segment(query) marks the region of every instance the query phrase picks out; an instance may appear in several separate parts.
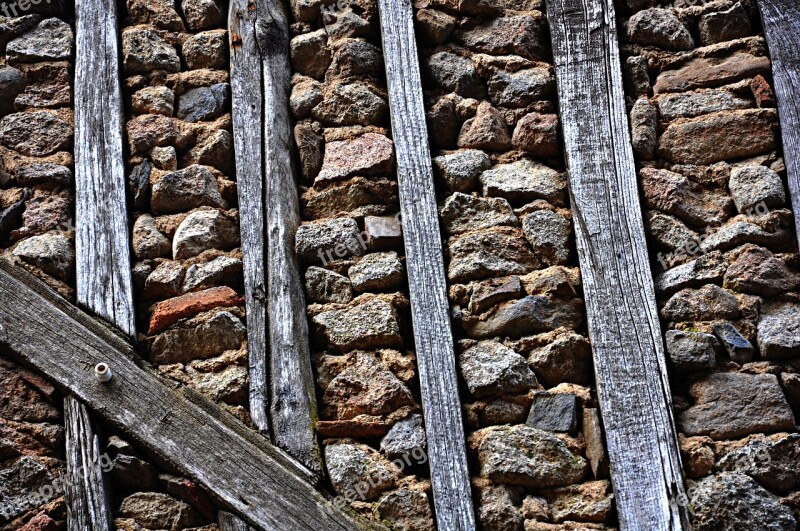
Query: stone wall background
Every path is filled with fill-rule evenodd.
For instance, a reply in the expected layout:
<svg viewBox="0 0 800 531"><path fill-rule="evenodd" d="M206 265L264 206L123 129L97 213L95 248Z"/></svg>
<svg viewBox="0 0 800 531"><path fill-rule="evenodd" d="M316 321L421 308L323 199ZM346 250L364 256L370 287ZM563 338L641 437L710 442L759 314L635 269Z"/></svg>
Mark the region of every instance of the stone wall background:
<svg viewBox="0 0 800 531"><path fill-rule="evenodd" d="M619 24L625 62L632 127L653 267L669 361L673 399L689 493L688 503L696 529L735 529L763 525L773 529L796 529L800 508L799 480L800 436L797 431L800 336L800 264L787 188L767 51L755 1L719 0L683 9L658 8L651 2L629 1Z"/></svg>

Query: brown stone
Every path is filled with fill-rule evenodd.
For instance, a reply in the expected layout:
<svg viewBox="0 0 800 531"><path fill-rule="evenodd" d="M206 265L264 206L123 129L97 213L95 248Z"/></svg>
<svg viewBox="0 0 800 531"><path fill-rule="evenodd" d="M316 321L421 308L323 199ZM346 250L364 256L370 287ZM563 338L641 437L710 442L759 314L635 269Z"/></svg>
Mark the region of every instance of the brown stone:
<svg viewBox="0 0 800 531"><path fill-rule="evenodd" d="M148 334L152 335L164 330L182 318L190 317L214 308L221 307L241 306L244 300L237 295L235 291L229 287L216 287L202 291L183 295L157 304L154 309L149 325Z"/></svg>
<svg viewBox="0 0 800 531"><path fill-rule="evenodd" d="M666 71L660 74L654 86L655 94L670 92L682 92L699 88L725 85L746 78L761 74L766 75L770 73L771 67L770 60L766 57L757 57L741 51L724 58L702 57L691 60L679 69Z"/></svg>
<svg viewBox="0 0 800 531"><path fill-rule="evenodd" d="M316 182L342 179L354 175L375 175L391 173L394 167L394 154L392 141L383 135L372 133L367 133L353 140L327 143L321 171L317 177Z"/></svg>
<svg viewBox="0 0 800 531"><path fill-rule="evenodd" d="M507 126L501 114L487 102L482 102L478 107L475 117L467 120L462 126L457 143L459 148L472 148L493 151L505 151L511 147L511 140Z"/></svg>
<svg viewBox="0 0 800 531"><path fill-rule="evenodd" d="M554 114L546 114L532 113L525 116L518 122L512 138L513 148L530 152L535 156L547 158L559 156L558 131L558 117Z"/></svg>

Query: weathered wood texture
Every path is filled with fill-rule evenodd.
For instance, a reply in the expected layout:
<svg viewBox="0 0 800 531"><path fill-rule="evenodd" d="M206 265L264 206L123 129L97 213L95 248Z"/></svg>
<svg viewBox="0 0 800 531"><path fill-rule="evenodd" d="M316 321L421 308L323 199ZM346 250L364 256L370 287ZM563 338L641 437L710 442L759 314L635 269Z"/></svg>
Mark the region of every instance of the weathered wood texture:
<svg viewBox="0 0 800 531"><path fill-rule="evenodd" d="M112 529L111 508L108 506L100 459L101 453L98 437L94 432L88 412L85 406L72 396L67 396L64 401L65 436L66 444L66 462L65 495L67 503L67 515L68 529L91 531L104 531Z"/></svg>
<svg viewBox="0 0 800 531"><path fill-rule="evenodd" d="M800 4L795 0L758 0L766 38L772 62L773 82L777 99L789 188L798 239L800 241Z"/></svg>
<svg viewBox="0 0 800 531"><path fill-rule="evenodd" d="M138 357L129 344L107 326L83 313L25 272L0 259L0 351L21 363L36 370L89 406L97 416L129 438L157 461L166 463L202 486L223 506L235 511L251 525L263 530L303 530L326 531L354 529L373 524L360 523L338 509L312 486L315 477L302 466L199 393L164 380ZM92 368L100 361L107 362L113 371L114 378L106 384L98 383Z"/></svg>
<svg viewBox="0 0 800 531"><path fill-rule="evenodd" d="M321 458L314 427L318 417L309 343L305 301L299 268L294 251L295 234L300 221L298 197L292 164L292 123L289 110L290 78L288 7L283 0L236 0L231 4L232 80L239 87L234 89L234 111L247 129L234 128L241 137L236 144L258 140L263 143L247 149L263 148L261 155L246 162L247 180L255 181L253 159L263 173L263 188L252 183L248 185L248 193L254 194L242 208L243 218L250 215L244 208L255 208L258 200L264 205L265 218L253 216L248 229L254 239L259 237L262 225L266 230L266 257L262 256L253 277L259 279L251 286L256 292L251 298L259 296L257 282L263 282L266 258L266 291L269 399L269 416L273 440L317 475L322 476ZM256 367L266 356L258 352L250 363L256 380L250 394L258 399L266 389L267 366ZM247 157L249 152L243 151L238 157Z"/></svg>
<svg viewBox="0 0 800 531"><path fill-rule="evenodd" d="M433 495L439 530L474 530L475 524L458 387L441 241L424 107L411 1L407 0L378 0L387 74L392 127L396 151L398 179L415 344L428 445Z"/></svg>
<svg viewBox="0 0 800 531"><path fill-rule="evenodd" d="M131 337L135 337L135 318L132 288L123 150L122 103L119 80L119 52L117 26L117 8L115 0L76 0L75 115L75 140L74 144L76 213L77 297L78 303L117 326Z"/></svg>
<svg viewBox="0 0 800 531"><path fill-rule="evenodd" d="M251 527L247 525L244 521L229 513L223 511L219 511L218 519L220 531L252 531Z"/></svg>
<svg viewBox="0 0 800 531"><path fill-rule="evenodd" d="M647 251L625 103L613 5L611 0L547 0L547 12L550 28L576 236L594 358L598 395L605 426L613 486L622 530L674 530L688 528L687 509L678 502L684 495L681 463L677 443L663 345Z"/></svg>
<svg viewBox="0 0 800 531"><path fill-rule="evenodd" d="M229 25L233 131L240 218L241 245L243 258L248 337L250 403L250 412L254 426L266 434L269 430L267 367L267 333L265 255L265 235L263 179L262 92L261 86L262 66L255 37L256 10L247 9L248 0L231 0L229 8Z"/></svg>

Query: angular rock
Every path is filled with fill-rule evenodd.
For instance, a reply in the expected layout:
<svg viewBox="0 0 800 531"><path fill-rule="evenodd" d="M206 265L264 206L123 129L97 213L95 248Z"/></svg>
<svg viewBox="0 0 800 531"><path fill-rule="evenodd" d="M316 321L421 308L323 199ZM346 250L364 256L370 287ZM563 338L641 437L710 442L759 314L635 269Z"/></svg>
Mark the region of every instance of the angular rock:
<svg viewBox="0 0 800 531"><path fill-rule="evenodd" d="M183 21L176 11L174 2L169 0L127 0L126 4L128 20L132 25L145 24L151 25L159 29L180 32L185 30Z"/></svg>
<svg viewBox="0 0 800 531"><path fill-rule="evenodd" d="M698 30L700 42L704 46L746 37L752 34L753 29L748 15L741 3L738 2L728 9L723 11L714 11L704 14L700 19L698 23Z"/></svg>
<svg viewBox="0 0 800 531"><path fill-rule="evenodd" d="M589 342L585 337L570 330L559 330L542 337L552 337L552 340L543 346L532 349L528 354L528 362L539 380L546 387L553 387L563 382L573 383L583 385L587 384L591 377L592 362L591 347Z"/></svg>
<svg viewBox="0 0 800 531"><path fill-rule="evenodd" d="M353 6L345 6L345 8L334 12L330 18L323 17L325 24L325 28L333 42L341 39L365 37L366 38L370 36L372 31L370 22L354 11Z"/></svg>
<svg viewBox="0 0 800 531"><path fill-rule="evenodd" d="M725 274L723 286L727 289L768 297L791 291L800 287L800 274L788 268L785 263L777 258L767 249L751 244L746 244L733 252L737 255L729 266Z"/></svg>
<svg viewBox="0 0 800 531"><path fill-rule="evenodd" d="M539 163L528 160L520 160L512 163L500 164L489 170L483 172L480 177L484 195L490 197L502 197L512 202L526 202L538 199L544 199L553 204L559 206L565 204L566 186L566 177L555 170Z"/></svg>
<svg viewBox="0 0 800 531"><path fill-rule="evenodd" d="M181 48L182 53L187 65L190 70L206 68L211 69L222 69L226 68L227 56L227 42L225 30L214 30L199 33L191 37L184 42Z"/></svg>
<svg viewBox="0 0 800 531"><path fill-rule="evenodd" d="M374 501L384 492L390 489L394 486L399 473L393 465L381 457L378 452L363 444L341 442L327 445L324 450L325 460L333 487L337 494L342 495L349 499L361 501Z"/></svg>
<svg viewBox="0 0 800 531"><path fill-rule="evenodd" d="M733 531L745 528L762 531L788 531L796 529L797 524L790 509L781 505L776 498L746 475L739 473L724 472L707 478L696 483L690 491L689 503L693 509L692 521L693 529L700 531Z"/></svg>
<svg viewBox="0 0 800 531"><path fill-rule="evenodd" d="M570 521L603 523L608 520L614 508L614 497L611 492L611 484L607 481L593 481L556 490L545 495L550 510L550 514L553 521L559 523Z"/></svg>
<svg viewBox="0 0 800 531"><path fill-rule="evenodd" d="M514 148L528 152L537 157L548 158L558 157L560 152L558 141L558 115L551 114L529 113L519 120L512 136L512 144Z"/></svg>
<svg viewBox="0 0 800 531"><path fill-rule="evenodd" d="M180 60L174 48L159 37L156 31L149 29L133 28L124 30L122 34L122 49L124 70L128 75L135 74L146 74L153 71L162 70L168 72L178 72L180 68Z"/></svg>
<svg viewBox="0 0 800 531"><path fill-rule="evenodd" d="M598 409L594 408L583 408L583 436L586 446L586 456L594 476L596 479L607 478L609 475L609 461L606 453L601 421ZM712 465L713 463L713 453L712 455Z"/></svg>
<svg viewBox="0 0 800 531"><path fill-rule="evenodd" d="M544 393L536 393L534 398L526 424L530 427L549 432L562 432L574 435L578 426L578 416L576 395L567 393Z"/></svg>
<svg viewBox="0 0 800 531"><path fill-rule="evenodd" d="M241 260L227 256L220 256L208 262L192 265L187 269L182 288L183 291L192 291L200 289L204 289L216 285L225 285L234 286L241 281L242 268L243 268Z"/></svg>
<svg viewBox="0 0 800 531"><path fill-rule="evenodd" d="M147 214L143 214L137 218L134 224L132 235L132 240L134 255L140 260L167 257L171 255L172 246L169 240L159 231L153 218Z"/></svg>
<svg viewBox="0 0 800 531"><path fill-rule="evenodd" d="M348 273L354 291L358 293L396 290L401 286L405 273L405 269L396 252L384 252L367 254L354 265L349 268Z"/></svg>
<svg viewBox="0 0 800 531"><path fill-rule="evenodd" d="M482 529L487 529L509 531L524 531L524 518L521 512L517 507L519 503L519 488L502 485L490 485L476 489L477 520Z"/></svg>
<svg viewBox="0 0 800 531"><path fill-rule="evenodd" d="M708 284L699 289L685 289L678 292L669 299L660 312L663 317L675 322L696 321L709 321L719 319L737 319L741 313L738 301L732 294L713 284Z"/></svg>
<svg viewBox="0 0 800 531"><path fill-rule="evenodd" d="M727 352L731 360L741 365L752 362L755 350L750 342L746 338L745 339L732 323L724 323L715 325L713 329L714 333Z"/></svg>
<svg viewBox="0 0 800 531"><path fill-rule="evenodd" d="M380 448L387 458L393 461L400 459L407 463L414 463L427 459L427 440L422 415L413 413L411 416L394 424L380 443Z"/></svg>
<svg viewBox="0 0 800 531"><path fill-rule="evenodd" d="M470 59L448 52L443 51L435 53L423 62L426 81L434 88L447 93L456 93L465 98L472 98L481 99L485 97L485 88Z"/></svg>
<svg viewBox="0 0 800 531"><path fill-rule="evenodd" d="M72 126L59 118L53 113L45 111L11 113L0 120L0 141L3 145L24 155L39 157L49 155L61 150L69 149L72 143L73 131Z"/></svg>
<svg viewBox="0 0 800 531"><path fill-rule="evenodd" d="M149 274L145 282L143 297L148 300L161 300L176 296L180 294L182 285L185 275L185 269L177 262L168 261L160 264Z"/></svg>
<svg viewBox="0 0 800 531"><path fill-rule="evenodd" d="M172 248L174 260L193 257L209 249L230 250L239 245L239 231L236 222L228 216L217 210L205 210L192 213L181 222L173 238Z"/></svg>
<svg viewBox="0 0 800 531"><path fill-rule="evenodd" d="M715 284L721 281L728 265L720 252L714 251L703 255L696 259L668 270L656 276L654 281L657 293L670 294L683 289L697 287L707 284Z"/></svg>
<svg viewBox="0 0 800 531"><path fill-rule="evenodd" d="M332 54L327 44L328 40L327 33L323 28L318 30L293 37L290 43L291 55L291 60L294 70L304 75L320 80L323 78L332 60Z"/></svg>
<svg viewBox="0 0 800 531"><path fill-rule="evenodd" d="M403 243L402 226L397 216L364 216L364 232L367 238L369 249L374 250L381 250L401 248Z"/></svg>
<svg viewBox="0 0 800 531"><path fill-rule="evenodd" d="M375 509L380 520L389 523L393 529L400 531L434 531L435 527L429 501L425 493L406 488L402 488L388 493L382 496Z"/></svg>
<svg viewBox="0 0 800 531"><path fill-rule="evenodd" d="M311 79L304 79L293 86L290 98L290 105L292 112L297 119L304 119L310 117L312 113L313 108L324 99L323 91L323 85L318 81Z"/></svg>
<svg viewBox="0 0 800 531"><path fill-rule="evenodd" d="M133 492L152 491L157 489L157 474L154 468L148 463L136 457L119 453L114 459L110 474L116 488L124 492Z"/></svg>
<svg viewBox="0 0 800 531"><path fill-rule="evenodd" d="M653 46L668 50L688 50L694 47L694 41L689 31L669 9L654 8L640 11L631 16L626 25L627 38L630 42L646 46Z"/></svg>
<svg viewBox="0 0 800 531"><path fill-rule="evenodd" d="M181 8L187 23L188 29L194 31L209 29L222 26L225 19L224 8L214 0L181 0Z"/></svg>
<svg viewBox="0 0 800 531"><path fill-rule="evenodd" d="M166 174L157 181L152 187L151 205L154 212L160 214L168 214L184 212L202 206L222 207L224 203L215 176L206 168L199 165L192 165L186 168Z"/></svg>
<svg viewBox="0 0 800 531"><path fill-rule="evenodd" d="M383 135L375 133L368 133L351 140L329 142L326 147L322 168L316 180L321 181L338 180L355 175L381 175L391 173L394 169L394 149L392 141Z"/></svg>
<svg viewBox="0 0 800 531"><path fill-rule="evenodd" d="M570 255L570 248L569 243L572 231L571 222L556 212L549 210L540 210L526 215L522 220L522 228L526 238L531 245L535 254L543 264L549 266L567 263Z"/></svg>
<svg viewBox="0 0 800 531"><path fill-rule="evenodd" d="M456 147L457 141L462 124L460 119L456 112L456 105L453 98L447 97L442 97L426 110L426 122L432 146L445 149L451 149Z"/></svg>
<svg viewBox="0 0 800 531"><path fill-rule="evenodd" d="M225 112L230 95L230 86L226 83L221 83L207 87L203 87L192 89L183 94L179 99L177 113L177 117L187 122L209 121L220 116Z"/></svg>
<svg viewBox="0 0 800 531"><path fill-rule="evenodd" d="M769 247L785 245L787 238L791 238L778 213L771 213L766 215L752 216L736 216L704 238L700 245L701 252L709 252L713 250L726 250L745 243L752 243Z"/></svg>
<svg viewBox="0 0 800 531"><path fill-rule="evenodd" d="M715 364L715 349L717 342L713 335L697 332L687 332L676 330L668 330L665 335L667 353L675 369L689 371L714 369Z"/></svg>
<svg viewBox="0 0 800 531"><path fill-rule="evenodd" d="M147 115L137 116L128 121L126 125L128 140L130 151L134 154L140 154L149 152L153 147L174 144L178 136L178 130L174 122L169 117L155 114L149 114Z"/></svg>
<svg viewBox="0 0 800 531"><path fill-rule="evenodd" d="M435 157L433 163L435 174L446 186L449 192L458 192L469 193L477 187L480 174L491 167L491 160L487 154L479 150L469 150L465 149Z"/></svg>
<svg viewBox="0 0 800 531"><path fill-rule="evenodd" d="M767 207L780 207L784 205L786 199L782 179L775 171L763 166L740 166L732 169L729 184L730 193L739 213L746 213L760 203Z"/></svg>
<svg viewBox="0 0 800 531"><path fill-rule="evenodd" d="M786 493L797 489L800 484L800 470L796 465L800 455L800 434L789 434L778 439L768 440L753 440L746 445L727 454L719 462L717 468L722 471L739 472L746 474L755 480L762 486L773 492Z"/></svg>
<svg viewBox="0 0 800 531"><path fill-rule="evenodd" d="M145 528L175 531L189 527L201 526L203 522L199 515L187 504L177 500L166 494L154 492L139 492L124 499L119 508L118 513L119 517L132 519L136 524Z"/></svg>
<svg viewBox="0 0 800 531"><path fill-rule="evenodd" d="M534 489L565 486L578 482L586 475L587 463L583 458L572 454L565 443L556 436L541 430L523 426L498 426L479 430L471 437L470 445L476 452L481 476L500 483L523 486Z"/></svg>
<svg viewBox="0 0 800 531"><path fill-rule="evenodd" d="M3 116L14 111L14 102L19 95L24 91L28 83L24 74L18 69L11 67L0 67L0 116Z"/></svg>
<svg viewBox="0 0 800 531"><path fill-rule="evenodd" d="M336 82L324 91L324 100L313 109L313 117L327 126L382 125L388 112L388 103L376 90L369 85L359 82Z"/></svg>
<svg viewBox="0 0 800 531"><path fill-rule="evenodd" d="M133 112L139 114L158 114L171 117L173 113L175 98L173 91L166 87L161 86L159 87L146 87L138 91L133 95L131 104Z"/></svg>
<svg viewBox="0 0 800 531"><path fill-rule="evenodd" d="M474 314L479 314L489 309L496 304L509 300L520 298L524 292L519 277L514 276L489 279L478 283L472 283L472 292L469 299L469 311Z"/></svg>
<svg viewBox="0 0 800 531"><path fill-rule="evenodd" d="M457 19L451 15L435 9L420 9L415 12L416 30L422 43L433 48L447 41L456 25Z"/></svg>
<svg viewBox="0 0 800 531"><path fill-rule="evenodd" d="M68 198L56 196L39 196L28 200L25 204L25 210L22 216L22 226L10 234L15 240L29 235L39 234L53 230L68 230L71 226L71 203Z"/></svg>
<svg viewBox="0 0 800 531"><path fill-rule="evenodd" d="M306 270L305 277L306 296L313 302L320 303L334 303L345 304L351 301L353 297L353 289L349 278L327 269L315 266L311 266Z"/></svg>
<svg viewBox="0 0 800 531"><path fill-rule="evenodd" d="M193 360L206 359L221 355L226 351L240 349L247 340L247 329L240 319L228 311L224 310L216 310L203 313L180 323L160 334L154 339L150 349L150 361L155 364L160 365L179 363L187 363Z"/></svg>
<svg viewBox="0 0 800 531"><path fill-rule="evenodd" d="M534 60L546 58L550 47L546 39L545 24L545 18L541 12L531 11L525 14L497 17L468 30L459 30L454 33L454 42L478 52L494 55L517 55Z"/></svg>
<svg viewBox="0 0 800 531"><path fill-rule="evenodd" d="M555 92L555 80L551 66L538 66L514 72L500 70L493 74L488 83L488 94L492 103L499 106L511 108L523 108L535 102L552 98Z"/></svg>
<svg viewBox="0 0 800 531"><path fill-rule="evenodd" d="M761 357L770 360L792 358L800 356L800 304L789 302L771 302L762 307L758 324L758 332L757 341Z"/></svg>
<svg viewBox="0 0 800 531"><path fill-rule="evenodd" d="M403 345L397 313L390 303L378 298L374 298L361 302L356 302L348 308L324 311L312 317L311 321L316 335L322 342L341 352L346 352L357 349L393 348L401 348Z"/></svg>
<svg viewBox="0 0 800 531"><path fill-rule="evenodd" d="M366 245L366 240L359 231L356 221L350 218L335 218L301 225L297 230L295 248L299 257L307 263L321 263L325 265L335 260L353 256L360 256L365 253Z"/></svg>
<svg viewBox="0 0 800 531"><path fill-rule="evenodd" d="M680 260L689 254L688 249L696 250L700 236L675 217L654 210L646 213L646 226L650 236L660 248L664 248L675 252L669 253L658 253L657 258L664 268L669 267L673 262L672 258ZM683 208L692 206L684 202ZM695 213L694 209L690 211L691 215Z"/></svg>
<svg viewBox="0 0 800 531"><path fill-rule="evenodd" d="M757 57L746 52L735 52L731 55L720 57L700 57L690 60L683 66L675 70L666 70L659 75L653 88L655 94L674 92L683 92L698 88L715 87L736 82L741 79L748 78L758 75L768 75L772 66L768 57Z"/></svg>
<svg viewBox="0 0 800 531"><path fill-rule="evenodd" d="M243 301L231 287L215 287L203 291L190 293L158 303L154 308L149 325L148 334L153 335L166 329L181 319L194 316L211 309L223 307L237 307L243 305Z"/></svg>
<svg viewBox="0 0 800 531"><path fill-rule="evenodd" d="M706 435L716 440L739 438L749 434L762 432L767 433L782 431L790 431L794 429L794 417L775 375L769 374L715 373L691 385L688 391L696 403L678 415L678 424L686 435Z"/></svg>
<svg viewBox="0 0 800 531"><path fill-rule="evenodd" d="M50 61L71 60L74 44L73 33L70 25L58 18L49 18L40 22L35 28L12 40L7 44L6 51L7 58L10 63L29 63L43 61Z"/></svg>
<svg viewBox="0 0 800 531"><path fill-rule="evenodd" d="M324 141L322 137L311 123L307 122L300 122L295 126L294 133L294 137L297 148L301 174L303 182L311 182L321 169L323 158L322 149L323 151Z"/></svg>
<svg viewBox="0 0 800 531"><path fill-rule="evenodd" d="M448 243L450 262L448 269L448 278L454 282L461 282L511 274L525 274L538 267L542 264L532 253L520 229L509 227L495 227L491 229L475 231L451 237Z"/></svg>
<svg viewBox="0 0 800 531"><path fill-rule="evenodd" d="M636 154L641 160L652 160L654 156L657 145L657 116L655 108L645 96L636 100L630 113L631 129L631 135L633 147Z"/></svg>
<svg viewBox="0 0 800 531"><path fill-rule="evenodd" d="M484 229L503 225L514 226L519 223L507 201L501 198L481 198L457 192L448 197L439 209L441 222L446 233L451 234L457 234L473 230Z"/></svg>
<svg viewBox="0 0 800 531"><path fill-rule="evenodd" d="M75 264L75 254L73 243L63 234L48 233L31 237L20 242L14 249L12 254L27 263L36 266L49 275L61 280L68 280L74 272Z"/></svg>
<svg viewBox="0 0 800 531"><path fill-rule="evenodd" d="M691 118L717 112L751 108L752 104L749 100L739 97L726 90L716 90L712 89L695 92L689 92L666 94L656 99L661 119L665 121L672 121L679 118Z"/></svg>
<svg viewBox="0 0 800 531"><path fill-rule="evenodd" d="M580 299L559 300L541 296L528 296L521 299L504 303L495 307L489 312L478 317L464 320L462 324L464 330L469 337L479 339L502 336L516 337L548 331L561 327L575 329L583 322L583 309Z"/></svg>
<svg viewBox="0 0 800 531"><path fill-rule="evenodd" d="M683 175L663 169L643 168L640 172L641 184L647 206L676 216L691 225L702 227L718 224L726 220L732 209L731 201L726 194L716 193L710 190L703 190L694 185ZM687 245L687 250L691 252L691 248Z"/></svg>
<svg viewBox="0 0 800 531"><path fill-rule="evenodd" d="M135 211L145 211L149 208L151 191L150 180L150 174L152 170L152 166L149 160L145 159L142 163L133 168L127 178L127 184L129 195L133 203L133 207Z"/></svg>
<svg viewBox="0 0 800 531"><path fill-rule="evenodd" d="M461 352L459 359L459 366L463 377L471 394L476 398L480 398L507 393L512 394L522 394L538 385L535 375L528 366L524 358L509 348L496 341L483 341Z"/></svg>
<svg viewBox="0 0 800 531"><path fill-rule="evenodd" d="M511 147L511 140L506 123L498 111L487 102L481 102L474 117L465 121L458 136L457 144L459 148L466 148L481 149L489 151L505 151Z"/></svg>

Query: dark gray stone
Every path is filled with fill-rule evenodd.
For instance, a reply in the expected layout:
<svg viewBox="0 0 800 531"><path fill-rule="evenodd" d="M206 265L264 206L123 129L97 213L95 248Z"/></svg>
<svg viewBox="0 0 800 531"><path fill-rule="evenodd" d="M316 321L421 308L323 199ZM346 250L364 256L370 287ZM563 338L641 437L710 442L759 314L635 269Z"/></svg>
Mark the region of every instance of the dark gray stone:
<svg viewBox="0 0 800 531"><path fill-rule="evenodd" d="M427 458L427 440L422 415L414 414L409 417L394 424L380 443L381 450L387 458L394 461L399 459L403 461L404 466L423 463Z"/></svg>
<svg viewBox="0 0 800 531"><path fill-rule="evenodd" d="M35 28L10 41L6 48L7 59L12 63L26 63L44 61L59 61L71 59L73 51L73 34L70 25L57 18L50 18L40 22Z"/></svg>
<svg viewBox="0 0 800 531"><path fill-rule="evenodd" d="M754 347L738 330L731 322L724 323L715 325L713 329L714 333L721 343L727 352L731 360L741 365L752 361L754 356Z"/></svg>
<svg viewBox="0 0 800 531"><path fill-rule="evenodd" d="M189 122L207 121L221 116L225 111L229 103L230 89L229 84L225 83L220 83L207 87L201 87L189 90L179 98L177 117Z"/></svg>
<svg viewBox="0 0 800 531"><path fill-rule="evenodd" d="M62 186L67 187L72 185L73 176L72 172L68 167L51 163L39 163L17 168L16 177L17 183L22 186L28 186L45 183L50 183Z"/></svg>
<svg viewBox="0 0 800 531"><path fill-rule="evenodd" d="M762 309L758 326L758 332L757 343L762 357L766 359L786 359L800 356L800 304L788 302L774 302L765 305Z"/></svg>
<svg viewBox="0 0 800 531"><path fill-rule="evenodd" d="M145 159L142 163L134 167L128 177L128 184L133 204L134 209L140 211L146 211L150 202L150 175L152 166L149 160Z"/></svg>
<svg viewBox="0 0 800 531"><path fill-rule="evenodd" d="M4 116L14 111L14 104L16 97L24 91L27 85L26 79L23 73L18 69L11 67L2 67L0 70L0 117Z"/></svg>
<svg viewBox="0 0 800 531"><path fill-rule="evenodd" d="M465 98L483 99L486 92L481 79L476 72L472 62L469 58L459 56L449 52L438 52L429 57L424 63L426 80L435 88L447 93L454 92Z"/></svg>
<svg viewBox="0 0 800 531"><path fill-rule="evenodd" d="M800 469L797 465L800 460L800 435L794 433L776 440L753 440L746 445L727 454L717 464L718 470L740 472L746 474L754 479L762 486L774 492L785 493L796 490L800 487Z"/></svg>
<svg viewBox="0 0 800 531"><path fill-rule="evenodd" d="M562 432L575 435L578 425L577 399L575 395L566 393L553 394L549 393L537 393L534 398L526 424L531 427L551 432Z"/></svg>
<svg viewBox="0 0 800 531"><path fill-rule="evenodd" d="M715 364L715 347L718 343L713 335L697 332L687 332L676 330L670 330L665 334L666 344L666 349L671 361L676 369L689 371L714 369Z"/></svg>

